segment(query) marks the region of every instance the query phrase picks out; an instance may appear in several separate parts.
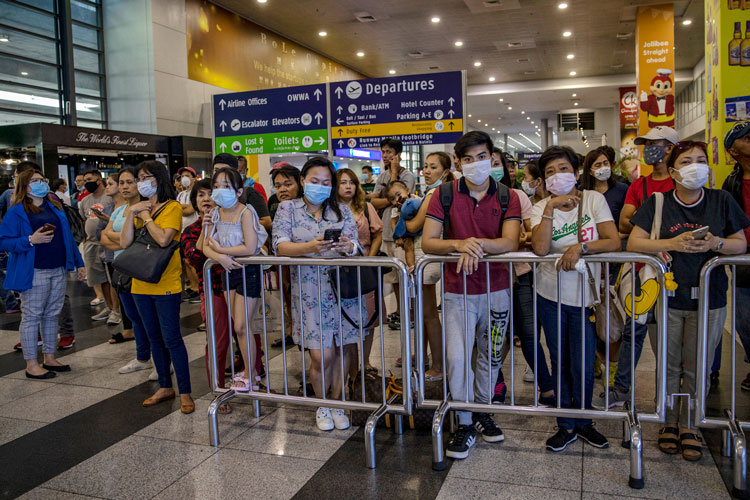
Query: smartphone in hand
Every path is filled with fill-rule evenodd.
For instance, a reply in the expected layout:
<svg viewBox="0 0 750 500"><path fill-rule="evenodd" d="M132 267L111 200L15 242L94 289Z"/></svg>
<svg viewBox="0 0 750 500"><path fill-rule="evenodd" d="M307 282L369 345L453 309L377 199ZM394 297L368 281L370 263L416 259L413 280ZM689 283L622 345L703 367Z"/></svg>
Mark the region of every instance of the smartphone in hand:
<svg viewBox="0 0 750 500"><path fill-rule="evenodd" d="M325 230L323 239L326 241L331 241L338 242L342 231L341 229L329 229Z"/></svg>
<svg viewBox="0 0 750 500"><path fill-rule="evenodd" d="M57 227L49 223L45 223L43 227L42 225L41 232L43 233L47 233L55 231L56 228Z"/></svg>
<svg viewBox="0 0 750 500"><path fill-rule="evenodd" d="M700 240L705 239L709 231L709 226L704 226L699 228L692 231L692 234L695 240Z"/></svg>

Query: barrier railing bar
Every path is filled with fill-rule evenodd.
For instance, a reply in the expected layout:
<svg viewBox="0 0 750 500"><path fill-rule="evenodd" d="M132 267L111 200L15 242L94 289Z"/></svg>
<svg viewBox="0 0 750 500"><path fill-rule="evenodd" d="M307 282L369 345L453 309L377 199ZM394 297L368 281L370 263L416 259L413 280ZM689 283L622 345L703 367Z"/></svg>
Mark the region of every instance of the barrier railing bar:
<svg viewBox="0 0 750 500"><path fill-rule="evenodd" d="M341 387L341 402L346 400L345 394L346 378L344 367L344 356L343 352L344 344L342 321L342 298L341 293L340 266L336 266L336 272L337 288L335 293L337 294L338 316L339 321L338 328L340 345L339 346L339 353L341 373L341 377L340 381ZM335 350L335 338L332 341L332 346Z"/></svg>
<svg viewBox="0 0 750 500"><path fill-rule="evenodd" d="M263 334L264 355L266 371L266 392L270 394L271 382L270 365L268 355L268 347L267 334ZM266 310L265 291L262 285L261 286L260 294L261 298L261 309L263 312L263 331L267 333L267 317ZM264 266L259 266L260 271L261 285L264 283ZM253 345L255 345L255 332L253 332ZM251 329L251 325L248 323L248 333ZM258 377L260 378L260 373L257 373Z"/></svg>
<svg viewBox="0 0 750 500"><path fill-rule="evenodd" d="M493 386L493 378L494 372L492 351L494 351L493 347L493 334L491 310L490 295L490 271L489 273L490 264L485 262L486 294L487 318L487 336L488 340L487 345L488 363L487 391L488 399L488 403L491 404L492 396L494 387ZM469 352L468 342L465 348ZM468 384L468 376L467 378L467 386ZM502 345L500 347L502 350Z"/></svg>
<svg viewBox="0 0 750 500"><path fill-rule="evenodd" d="M538 369L539 363L537 346L539 342L538 329L537 300L536 292L537 284L537 263L533 261L532 266L533 291L532 289L533 303L533 336L534 342L533 346L534 368L534 408L538 407L539 388L538 375Z"/></svg>
<svg viewBox="0 0 750 500"><path fill-rule="evenodd" d="M307 388L306 375L307 371L306 366L306 352L304 339L305 335L304 320L304 311L302 299L302 270L300 264L297 267L297 273L299 304L300 326L300 334L302 365L302 373L303 397L307 398ZM291 272L290 277L291 279Z"/></svg>
<svg viewBox="0 0 750 500"><path fill-rule="evenodd" d="M610 328L610 299L609 286L610 266L609 262L605 262L605 266L604 279L606 280L605 285L605 294L606 298L605 307L605 325L607 333L605 343L605 372L607 375L607 381L604 392L605 396L605 411L609 411L609 391L610 355L610 334L609 336Z"/></svg>
<svg viewBox="0 0 750 500"><path fill-rule="evenodd" d="M385 364L384 339L384 333L386 325L383 322L383 312L381 306L379 313L381 335L380 335L381 369L381 380L382 402L383 406L387 404L386 395L386 390L385 375L386 371ZM383 279L378 279L378 288L380 297L383 297ZM402 357L402 365L406 362ZM403 308L401 308L402 314L403 317Z"/></svg>
<svg viewBox="0 0 750 500"><path fill-rule="evenodd" d="M323 332L324 328L322 312L322 291L321 293L322 288L321 275L320 271L321 265L316 265L317 280L318 312L319 321L318 326L320 330L320 351L321 356L320 361L321 369L322 399L327 400L327 390L325 368L325 353L326 347L324 344ZM335 350L335 341L332 337L332 346ZM300 276L300 296L301 294L301 287L302 285Z"/></svg>
<svg viewBox="0 0 750 500"><path fill-rule="evenodd" d="M365 388L365 373L364 346L364 340L363 329L364 325L362 317L362 295L358 295L359 321L359 327L360 341L359 346L360 350L359 355L361 369L360 373L361 383L361 389L362 403L364 403L366 399ZM357 267L357 278L358 290L362 290L361 281L361 268ZM376 296L376 307L381 306L377 302L378 298ZM380 268L378 268L378 276L380 276ZM372 335L374 335L373 331Z"/></svg>
<svg viewBox="0 0 750 500"><path fill-rule="evenodd" d="M586 322L588 319L586 308L586 288L585 286L589 276L579 273L579 279L581 291L581 324L580 328L581 334L581 368L580 372L581 380L581 410L585 410L586 390L585 392L586 379L585 375L586 367L585 359L586 333ZM560 301L560 297L558 294L558 302ZM559 345L557 349L561 349Z"/></svg>
<svg viewBox="0 0 750 500"><path fill-rule="evenodd" d="M736 418L736 354L736 343L734 340L736 336L736 265L731 265L732 273L731 308L732 313L731 320L731 336L732 340L731 345L731 413L734 418Z"/></svg>
<svg viewBox="0 0 750 500"><path fill-rule="evenodd" d="M286 349L286 339L285 316L285 302L283 278L283 266L279 265L278 269L280 281L279 291L280 290L281 331L282 353L282 357L284 376L284 392L285 396L289 396L288 383L288 379L287 375L288 371ZM270 373L268 365L266 370L269 375L267 381L270 387ZM290 271L290 277L291 275L291 268ZM290 295L291 293L291 287L290 289Z"/></svg>
<svg viewBox="0 0 750 500"><path fill-rule="evenodd" d="M469 338L468 308L467 293L467 277L465 268L462 269L463 285L463 302L464 332L464 384L465 402L469 403L469 373L470 361Z"/></svg>
<svg viewBox="0 0 750 500"><path fill-rule="evenodd" d="M556 274L557 298L558 296L557 305L557 394L556 400L558 409L561 409L561 396L560 398L561 390L561 337L561 294L560 271L558 270Z"/></svg>
<svg viewBox="0 0 750 500"><path fill-rule="evenodd" d="M514 343L514 285L513 279L514 271L513 264L511 261L508 266L509 270L509 316L506 331L500 331L501 339L501 350L506 341L509 342L511 373L510 371L511 381L511 405L515 405L515 380ZM489 269L489 262L487 265Z"/></svg>

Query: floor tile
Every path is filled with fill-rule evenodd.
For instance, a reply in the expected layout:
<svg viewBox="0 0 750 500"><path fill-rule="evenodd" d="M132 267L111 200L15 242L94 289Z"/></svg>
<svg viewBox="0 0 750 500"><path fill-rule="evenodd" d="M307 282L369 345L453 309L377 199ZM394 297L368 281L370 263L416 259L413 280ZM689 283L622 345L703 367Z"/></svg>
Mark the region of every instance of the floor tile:
<svg viewBox="0 0 750 500"><path fill-rule="evenodd" d="M0 417L0 446L14 440L19 437L29 433L43 426L45 423L28 420Z"/></svg>
<svg viewBox="0 0 750 500"><path fill-rule="evenodd" d="M226 442L226 447L241 450L325 461L330 458L343 443L358 429L350 428L346 430L320 431L315 424L315 413L308 411L302 411L285 408L279 408L233 440Z"/></svg>
<svg viewBox="0 0 750 500"><path fill-rule="evenodd" d="M194 468L216 451L210 447L150 438L141 436L131 436L61 474L44 484L45 487L116 500L138 498L150 498Z"/></svg>
<svg viewBox="0 0 750 500"><path fill-rule="evenodd" d="M34 380L25 378L22 380L9 377L0 377L0 406L42 390L46 389L50 385L42 381Z"/></svg>
<svg viewBox="0 0 750 500"><path fill-rule="evenodd" d="M203 445L210 445L209 436L209 427L207 413L210 401L199 399L195 401L196 409L192 414L184 415L180 412L174 412L136 433L136 435L179 441ZM253 418L250 406L230 403L233 410L231 414L219 415L219 429L221 445L225 445L252 426L261 420ZM262 417L266 417L273 412L274 408L267 408Z"/></svg>
<svg viewBox="0 0 750 500"><path fill-rule="evenodd" d="M75 386L64 384L51 384L48 388L7 404L0 406L0 416L13 418L22 415L31 420L43 422L52 422L62 418L117 394L121 391L114 390Z"/></svg>
<svg viewBox="0 0 750 500"><path fill-rule="evenodd" d="M87 372L64 381L67 384L119 390L124 390L147 381L150 374L153 370L153 368L138 371L126 374L119 374L118 369L126 364L123 360L114 361L109 360L109 364L98 369Z"/></svg>
<svg viewBox="0 0 750 500"><path fill-rule="evenodd" d="M19 497L20 500L86 500L99 497L89 496L49 489L48 488L38 487Z"/></svg>
<svg viewBox="0 0 750 500"><path fill-rule="evenodd" d="M71 371L58 373L56 377L44 382L51 382L56 384L65 383L76 377L99 369L112 364L114 360L111 358L84 356L79 353L74 353L60 359L62 363L71 365ZM25 375L25 370L20 370L6 376L9 378L28 380Z"/></svg>
<svg viewBox="0 0 750 500"><path fill-rule="evenodd" d="M525 431L507 430L504 443L485 443L479 438L467 459L454 461L448 477L453 477L491 481L500 481L507 483L543 487L556 484L562 489L581 491L581 469L582 465L581 450L582 442L579 440L569 445L563 452L555 453L545 450L545 443L550 434ZM562 482L559 478L571 478Z"/></svg>
<svg viewBox="0 0 750 500"><path fill-rule="evenodd" d="M452 500L458 498L469 500L505 499L510 500L542 500L546 499L553 500L579 500L581 497L579 492L557 489L543 488L512 484L499 483L448 477L439 492L436 500Z"/></svg>
<svg viewBox="0 0 750 500"><path fill-rule="evenodd" d="M226 448L219 451L160 493L155 499L162 500L174 499L181 500L192 498L200 499L219 498L223 500L242 499L289 499L311 478L324 462L307 460L284 456L273 456ZM326 497L321 494L320 498Z"/></svg>

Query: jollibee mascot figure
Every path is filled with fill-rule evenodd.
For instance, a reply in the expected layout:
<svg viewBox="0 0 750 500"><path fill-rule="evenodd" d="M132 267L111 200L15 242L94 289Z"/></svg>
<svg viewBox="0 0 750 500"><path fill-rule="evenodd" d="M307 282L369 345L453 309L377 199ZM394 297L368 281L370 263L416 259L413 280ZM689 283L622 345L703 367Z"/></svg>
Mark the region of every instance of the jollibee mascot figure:
<svg viewBox="0 0 750 500"><path fill-rule="evenodd" d="M657 74L653 79L649 88L651 93L647 94L645 90L640 93L640 109L648 113L648 126L652 128L659 125L663 126L674 127L674 86L671 77L672 71L667 69L658 69Z"/></svg>

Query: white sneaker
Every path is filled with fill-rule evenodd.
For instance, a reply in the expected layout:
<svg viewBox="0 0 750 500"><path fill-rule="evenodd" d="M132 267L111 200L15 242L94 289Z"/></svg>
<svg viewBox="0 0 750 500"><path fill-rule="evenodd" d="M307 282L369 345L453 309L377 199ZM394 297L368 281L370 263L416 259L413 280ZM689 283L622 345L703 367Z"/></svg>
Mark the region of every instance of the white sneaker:
<svg viewBox="0 0 750 500"><path fill-rule="evenodd" d="M152 366L150 362L144 362L137 359L133 359L127 364L119 369L118 372L121 374L126 374L150 368Z"/></svg>
<svg viewBox="0 0 750 500"><path fill-rule="evenodd" d="M523 376L523 380L524 382L528 382L530 383L534 381L534 373L532 369L527 365Z"/></svg>
<svg viewBox="0 0 750 500"><path fill-rule="evenodd" d="M106 307L103 310L96 314L90 317L94 321L99 321L103 320L108 319L111 311Z"/></svg>
<svg viewBox="0 0 750 500"><path fill-rule="evenodd" d="M121 315L120 313L113 310L109 314L107 320L107 324L110 325L116 325L121 323Z"/></svg>
<svg viewBox="0 0 750 500"><path fill-rule="evenodd" d="M316 413L316 423L318 428L323 431L328 431L333 430L335 426L334 421L331 416L331 412L329 408L319 407ZM347 421L348 424L348 418Z"/></svg>
<svg viewBox="0 0 750 500"><path fill-rule="evenodd" d="M154 369L150 375L149 376L149 381L158 381L158 372ZM170 364L170 375L174 373L174 370L172 366Z"/></svg>
<svg viewBox="0 0 750 500"><path fill-rule="evenodd" d="M342 430L350 428L350 423L348 418L345 413L344 410L335 408L330 411L336 430L337 429Z"/></svg>

